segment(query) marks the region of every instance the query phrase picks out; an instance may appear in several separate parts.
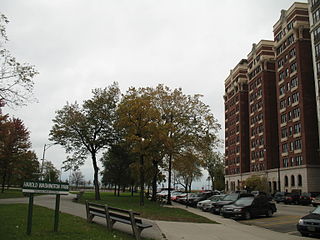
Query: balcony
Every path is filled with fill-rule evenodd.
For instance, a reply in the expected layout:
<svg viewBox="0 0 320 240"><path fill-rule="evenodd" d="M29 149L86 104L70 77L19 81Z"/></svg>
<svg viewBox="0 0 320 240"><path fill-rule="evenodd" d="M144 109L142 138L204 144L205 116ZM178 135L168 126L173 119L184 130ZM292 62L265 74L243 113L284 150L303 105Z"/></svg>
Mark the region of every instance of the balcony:
<svg viewBox="0 0 320 240"><path fill-rule="evenodd" d="M281 137L281 142L284 142L288 140L288 138L286 137L282 138Z"/></svg>
<svg viewBox="0 0 320 240"><path fill-rule="evenodd" d="M302 150L300 149L296 149L298 150L294 150L294 154L297 154L302 152Z"/></svg>
<svg viewBox="0 0 320 240"><path fill-rule="evenodd" d="M293 137L296 138L301 136L301 132L294 134Z"/></svg>
<svg viewBox="0 0 320 240"><path fill-rule="evenodd" d="M292 119L292 122L296 122L300 120L300 115L299 117Z"/></svg>
<svg viewBox="0 0 320 240"><path fill-rule="evenodd" d="M288 156L288 152L283 152L285 153L281 153L282 158L283 157Z"/></svg>

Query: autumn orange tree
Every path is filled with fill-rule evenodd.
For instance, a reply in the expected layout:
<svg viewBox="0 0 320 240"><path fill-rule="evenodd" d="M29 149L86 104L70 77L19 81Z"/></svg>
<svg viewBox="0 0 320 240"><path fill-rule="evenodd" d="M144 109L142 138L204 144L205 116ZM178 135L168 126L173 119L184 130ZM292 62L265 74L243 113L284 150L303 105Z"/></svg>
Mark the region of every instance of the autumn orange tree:
<svg viewBox="0 0 320 240"><path fill-rule="evenodd" d="M132 145L133 151L140 153L139 168L141 195L141 204L143 204L143 200L145 177L145 168L148 166L153 166L154 176L162 176L158 172L159 167L164 168L168 170L168 188L171 189L171 175L173 162L177 162L175 166L181 166L186 156L190 159L197 159L197 166L201 166L201 161L205 156L210 148L214 147L219 140L217 136L217 131L221 128L211 112L210 108L201 101L201 95L187 95L183 93L181 89L171 89L163 85L159 85L154 88L131 88L123 98L118 109L118 127L123 130L126 142ZM155 190L156 177L153 180L153 193ZM170 191L169 189L168 200L169 204L171 200Z"/></svg>
<svg viewBox="0 0 320 240"><path fill-rule="evenodd" d="M16 118L10 118L7 116L1 116L0 121L0 173L2 184L2 193L5 189L5 185L9 186L13 182L17 184L21 184L24 179L32 180L38 178L37 173L39 173L39 165L36 156L34 152L30 150L31 144L30 139L29 132L20 119Z"/></svg>
<svg viewBox="0 0 320 240"><path fill-rule="evenodd" d="M117 83L113 83L112 85L103 89L94 89L92 98L84 101L81 106L77 103L65 105L62 109L56 112L56 116L53 120L54 124L50 132L50 140L65 147L67 153L71 154L64 163L67 166L77 167L83 165L88 155L90 156L92 161L94 172L95 199L100 201L99 181L98 177L99 171L97 160L97 154L102 150L107 148L118 140L118 134L114 128L114 123L117 117L116 114L116 109L119 98L120 91Z"/></svg>
<svg viewBox="0 0 320 240"><path fill-rule="evenodd" d="M146 160L150 160L150 152L161 145L161 144L158 140L161 132L157 123L161 117L159 110L153 105L153 97L150 93L150 89L142 88L137 89L135 88L130 88L123 97L118 107L117 111L118 115L117 128L123 132L124 139L130 147L131 151L138 154L139 158L137 162L133 164L133 168L138 166L138 170L140 189L140 205L144 205L144 194L145 176Z"/></svg>

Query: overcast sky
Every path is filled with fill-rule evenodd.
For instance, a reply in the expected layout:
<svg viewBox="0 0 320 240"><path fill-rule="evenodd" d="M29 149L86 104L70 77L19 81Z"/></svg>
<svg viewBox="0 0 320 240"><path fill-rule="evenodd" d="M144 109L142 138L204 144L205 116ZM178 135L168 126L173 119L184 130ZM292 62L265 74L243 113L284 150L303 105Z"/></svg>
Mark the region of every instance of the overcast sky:
<svg viewBox="0 0 320 240"><path fill-rule="evenodd" d="M91 90L95 88L103 88L117 80L123 93L131 86L140 87L155 86L161 83L173 88L181 87L186 94L204 94L203 101L210 106L215 117L224 127L224 82L233 67L250 52L253 43L257 43L262 39L273 39L273 26L280 17L280 9L288 9L294 1L290 0L160 0L112 0L54 0L1 0L0 11L6 15L10 21L7 27L8 42L7 47L20 62L27 62L35 65L40 74L35 78L35 96L39 102L14 110L5 108L3 112L22 119L31 133L31 141L39 159L42 158L44 144L49 144L48 136L56 110L60 109L68 102L81 101L91 97ZM63 149L58 146L53 146L46 151L46 160L52 161L59 170L66 157ZM87 180L93 179L92 165L90 159L81 169ZM201 187L208 183L195 183L195 187ZM223 129L220 135L224 136ZM65 172L63 179L67 177Z"/></svg>

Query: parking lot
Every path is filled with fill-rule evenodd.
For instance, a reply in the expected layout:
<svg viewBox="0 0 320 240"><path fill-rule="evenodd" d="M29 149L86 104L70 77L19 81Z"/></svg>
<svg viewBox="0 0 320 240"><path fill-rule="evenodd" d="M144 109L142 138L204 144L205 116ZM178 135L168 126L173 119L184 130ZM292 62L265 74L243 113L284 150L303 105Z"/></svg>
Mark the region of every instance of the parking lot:
<svg viewBox="0 0 320 240"><path fill-rule="evenodd" d="M296 225L301 217L308 214L311 210L315 209L311 206L288 205L282 204L277 204L277 212L270 218L265 217L261 217L249 220L240 220L238 221L244 224L253 225L269 229L274 231L291 234L293 235L300 236L300 233L296 230Z"/></svg>

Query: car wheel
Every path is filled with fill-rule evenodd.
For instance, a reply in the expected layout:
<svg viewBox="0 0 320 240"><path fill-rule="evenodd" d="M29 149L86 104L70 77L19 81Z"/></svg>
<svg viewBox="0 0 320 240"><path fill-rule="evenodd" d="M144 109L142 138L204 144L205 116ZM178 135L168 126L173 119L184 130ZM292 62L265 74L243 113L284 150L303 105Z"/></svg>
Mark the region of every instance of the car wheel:
<svg viewBox="0 0 320 240"><path fill-rule="evenodd" d="M317 207L317 204L313 204L312 203L313 207Z"/></svg>
<svg viewBox="0 0 320 240"><path fill-rule="evenodd" d="M309 235L309 234L302 232L299 233L304 237L308 237Z"/></svg>
<svg viewBox="0 0 320 240"><path fill-rule="evenodd" d="M267 217L272 217L273 213L274 212L270 209L269 209L266 214Z"/></svg>
<svg viewBox="0 0 320 240"><path fill-rule="evenodd" d="M244 218L247 220L251 219L251 214L248 210L246 213L245 211Z"/></svg>

